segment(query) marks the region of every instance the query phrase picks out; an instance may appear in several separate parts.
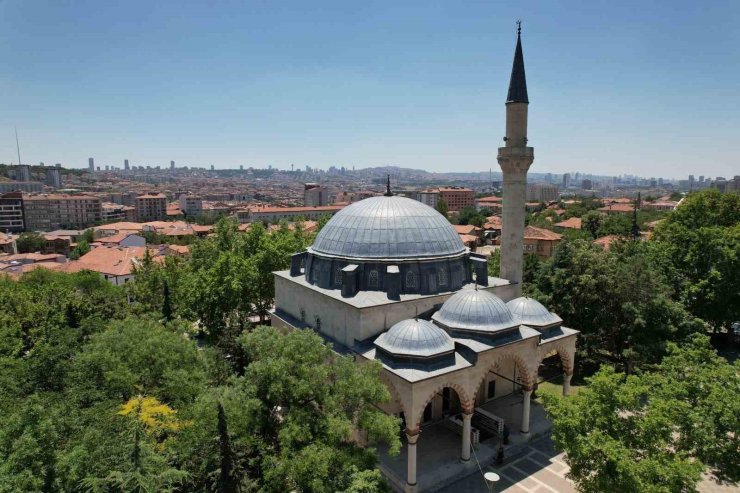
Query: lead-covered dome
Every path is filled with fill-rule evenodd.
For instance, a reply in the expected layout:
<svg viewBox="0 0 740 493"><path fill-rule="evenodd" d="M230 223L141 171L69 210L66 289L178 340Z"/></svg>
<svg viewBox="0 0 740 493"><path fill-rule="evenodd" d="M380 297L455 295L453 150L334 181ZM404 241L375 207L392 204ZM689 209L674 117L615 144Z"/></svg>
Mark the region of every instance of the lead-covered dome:
<svg viewBox="0 0 740 493"><path fill-rule="evenodd" d="M410 319L401 321L393 325L388 331L381 334L377 337L374 343L377 347L395 356L430 357L454 351L454 343L451 337L442 329L427 320Z"/></svg>
<svg viewBox="0 0 740 493"><path fill-rule="evenodd" d="M330 219L317 236L309 252L320 255L351 259L386 259L393 260L456 257L465 253L466 249L459 236L448 220L434 209L418 201L398 196L380 196L365 199L345 207Z"/></svg>
<svg viewBox="0 0 740 493"><path fill-rule="evenodd" d="M534 299L527 297L519 297L508 302L507 305L514 317L522 324L533 327L544 327L562 324L562 319L558 316L550 311L540 303Z"/></svg>
<svg viewBox="0 0 740 493"><path fill-rule="evenodd" d="M513 316L506 303L492 293L482 290L462 290L450 297L432 317L434 321L448 328L482 332L494 332L515 327L521 324Z"/></svg>

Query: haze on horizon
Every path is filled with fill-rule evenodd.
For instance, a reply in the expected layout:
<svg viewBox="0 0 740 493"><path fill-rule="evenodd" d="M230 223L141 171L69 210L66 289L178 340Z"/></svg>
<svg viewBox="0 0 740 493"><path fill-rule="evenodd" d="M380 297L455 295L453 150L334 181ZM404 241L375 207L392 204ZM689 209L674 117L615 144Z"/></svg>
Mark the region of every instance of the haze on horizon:
<svg viewBox="0 0 740 493"><path fill-rule="evenodd" d="M17 162L14 127L18 127L23 163L61 163L68 167L86 167L89 155L99 164L122 165L124 157L136 164L214 165L219 168L258 166L368 167L390 165L440 172L498 170L496 151L504 134L504 105L515 41L515 19L523 19L522 37L530 101L529 139L537 157L530 171L559 173L577 170L588 173L683 178L687 175L728 176L740 174L736 148L740 119L740 29L740 3L731 0L655 2L441 2L342 1L220 2L124 2L9 0L0 3L0 101L0 162Z"/></svg>

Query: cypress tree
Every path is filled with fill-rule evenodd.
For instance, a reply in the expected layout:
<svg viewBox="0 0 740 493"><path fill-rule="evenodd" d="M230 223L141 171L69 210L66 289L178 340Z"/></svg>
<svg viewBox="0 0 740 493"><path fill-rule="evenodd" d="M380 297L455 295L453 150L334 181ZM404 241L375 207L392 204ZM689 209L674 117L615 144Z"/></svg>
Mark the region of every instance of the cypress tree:
<svg viewBox="0 0 740 493"><path fill-rule="evenodd" d="M163 284L163 298L162 313L164 318L168 321L172 320L172 310L170 296L169 287L166 279Z"/></svg>
<svg viewBox="0 0 740 493"><path fill-rule="evenodd" d="M236 482L232 476L234 467L234 459L229 437L227 419L220 400L217 405L218 413L218 422L217 426L218 430L220 450L220 470L218 484L218 489L219 493L238 493L238 488Z"/></svg>

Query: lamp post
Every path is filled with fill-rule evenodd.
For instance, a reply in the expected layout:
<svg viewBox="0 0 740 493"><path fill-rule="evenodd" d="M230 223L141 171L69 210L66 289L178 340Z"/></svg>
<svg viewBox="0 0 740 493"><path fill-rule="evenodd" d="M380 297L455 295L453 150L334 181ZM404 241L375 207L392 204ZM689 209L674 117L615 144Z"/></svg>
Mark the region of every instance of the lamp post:
<svg viewBox="0 0 740 493"><path fill-rule="evenodd" d="M499 481L500 479L499 475L493 472L488 472L484 474L484 478L490 492L493 493L494 489L495 483Z"/></svg>

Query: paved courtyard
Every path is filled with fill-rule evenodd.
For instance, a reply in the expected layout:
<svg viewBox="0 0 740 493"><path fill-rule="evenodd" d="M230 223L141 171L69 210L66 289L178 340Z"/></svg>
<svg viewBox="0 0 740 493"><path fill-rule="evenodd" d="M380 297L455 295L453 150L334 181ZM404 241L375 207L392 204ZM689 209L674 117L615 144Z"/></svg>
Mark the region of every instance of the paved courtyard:
<svg viewBox="0 0 740 493"><path fill-rule="evenodd" d="M576 491L571 481L565 477L568 467L563 458L564 454L556 451L550 438L548 436L533 442L521 457L500 467L483 467L483 472L494 471L502 478L492 490L497 493L575 493ZM472 474L439 491L439 493L490 493L479 471ZM697 488L700 493L740 493L740 486L719 484L710 477L706 475Z"/></svg>

